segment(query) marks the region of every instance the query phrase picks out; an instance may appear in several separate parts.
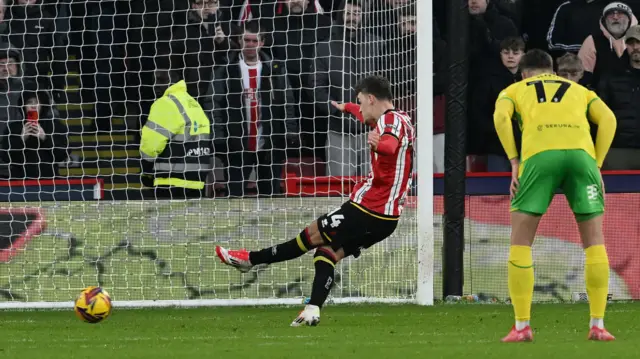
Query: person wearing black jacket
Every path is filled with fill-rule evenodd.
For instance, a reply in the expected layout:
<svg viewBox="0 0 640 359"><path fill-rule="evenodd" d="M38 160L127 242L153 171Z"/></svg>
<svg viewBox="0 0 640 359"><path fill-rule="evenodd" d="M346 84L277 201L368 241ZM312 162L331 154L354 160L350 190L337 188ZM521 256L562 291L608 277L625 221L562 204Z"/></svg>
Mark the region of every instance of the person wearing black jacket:
<svg viewBox="0 0 640 359"><path fill-rule="evenodd" d="M9 179L50 179L59 176L58 163L67 160L68 156L67 150L66 127L54 118L48 94L43 91L24 91L21 100L22 118L10 122L7 128L7 140L3 142L2 150L0 156L4 162L9 164Z"/></svg>
<svg viewBox="0 0 640 359"><path fill-rule="evenodd" d="M347 0L345 6L332 30L329 42L319 43L316 50L315 73L311 75L314 81L317 143L321 141L321 136L326 134L326 151L327 171L330 176L343 176L366 175L369 171L370 153L366 138L367 132L366 126L352 116L344 115L331 105L331 101L342 102L356 101L356 94L354 89L359 77L368 74L379 72L382 68L381 64L387 53L380 38L369 33L362 25L361 7L356 0Z"/></svg>
<svg viewBox="0 0 640 359"><path fill-rule="evenodd" d="M580 49L584 40L595 31L598 31L600 17L604 8L609 2L605 0L573 0L567 1L557 0L559 3L553 16L547 32L547 41L549 50L557 54L561 52L572 52L577 53Z"/></svg>
<svg viewBox="0 0 640 359"><path fill-rule="evenodd" d="M178 66L184 69L184 77L190 95L197 99L201 105L205 104L202 98L209 89L215 67L226 64L229 49L239 49L239 46L230 36L234 27L229 19L224 18L224 13L219 10L217 1L209 0L191 0L191 9L186 13L187 21L185 25L177 26L173 29L172 55L182 55L182 66Z"/></svg>
<svg viewBox="0 0 640 359"><path fill-rule="evenodd" d="M52 65L54 60L53 51L55 40L55 28L54 17L43 8L42 4L39 4L40 0L19 0L11 8L11 17L9 21L9 40L12 46L21 51L24 59L23 66L24 76L38 83L39 88L51 89L53 86L49 74L53 69ZM58 74L61 70L59 64L55 67L58 71L53 74Z"/></svg>
<svg viewBox="0 0 640 359"><path fill-rule="evenodd" d="M625 69L617 73L611 72L603 76L599 84L598 93L601 99L609 106L616 116L617 122L616 134L602 168L604 170L640 170L640 26L632 26L626 34L626 50L621 59L625 61Z"/></svg>
<svg viewBox="0 0 640 359"><path fill-rule="evenodd" d="M500 45L501 41L508 37L519 35L516 27L512 20L505 16L501 15L495 5L487 0L469 0L470 24L469 23L470 45L470 81L483 73L485 68L490 64L498 60L501 49Z"/></svg>
<svg viewBox="0 0 640 359"><path fill-rule="evenodd" d="M417 56L416 52L417 44L417 25L416 10L415 6L405 6L396 14L398 18L396 25L397 30L392 31L399 35L387 41L387 48L389 68L387 70L389 73L388 77L392 84L393 95L396 102L396 106L405 110L411 118L416 119L417 117L415 111L416 107L417 82ZM435 42L438 37L435 31L437 25L434 18L433 28L434 32L433 37ZM434 62L439 54L434 53ZM437 85L434 82L434 92ZM438 46L434 42L434 49Z"/></svg>
<svg viewBox="0 0 640 359"><path fill-rule="evenodd" d="M474 89L470 104L470 112L468 130L469 153L481 155L487 155L487 170L491 172L508 172L512 170L509 160L506 156L495 129L493 118L495 103L501 91L522 79L518 69L519 62L524 53L525 45L521 37L510 37L501 42L501 62L497 62L485 70L485 74Z"/></svg>
<svg viewBox="0 0 640 359"><path fill-rule="evenodd" d="M314 141L314 95L310 75L314 70L314 60L316 56L316 43L325 42L329 39L331 28L331 18L318 12L315 2L310 0L292 0L284 3L264 4L263 7L273 7L274 17L267 18L262 22L270 25L273 43L270 50L274 58L284 63L287 72L287 76L294 99L294 105L296 112L296 116L300 118L301 135L305 138L298 139L291 138L290 145L297 147L299 141L304 144L303 148L316 148ZM264 9L263 14L270 13Z"/></svg>
<svg viewBox="0 0 640 359"><path fill-rule="evenodd" d="M216 152L228 154L223 160L228 168L228 191L231 196L244 196L246 188L245 183L256 166L258 195L270 195L280 193L281 174L285 157L286 134L298 132L298 120L295 116L291 91L288 86L283 64L260 51L263 44L263 36L256 22L247 22L241 40L242 51L230 53L228 65L219 68L215 71L213 84L214 132Z"/></svg>
<svg viewBox="0 0 640 359"><path fill-rule="evenodd" d="M433 61L433 93L434 97L433 102L434 109L433 126L433 151L434 173L444 173L444 161L445 141L444 137L445 125L446 93L448 84L447 59L446 53L447 49L447 43L441 38L436 30L438 26L434 17L433 28L434 26Z"/></svg>

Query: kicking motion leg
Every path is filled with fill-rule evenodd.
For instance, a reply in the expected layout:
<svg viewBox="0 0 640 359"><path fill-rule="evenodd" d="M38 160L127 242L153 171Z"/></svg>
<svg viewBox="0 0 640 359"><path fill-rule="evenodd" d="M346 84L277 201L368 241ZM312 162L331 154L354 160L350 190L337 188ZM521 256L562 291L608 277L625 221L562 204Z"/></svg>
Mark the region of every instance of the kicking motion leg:
<svg viewBox="0 0 640 359"><path fill-rule="evenodd" d="M314 221L297 236L289 241L257 251L248 251L244 249L236 250L229 250L220 246L216 246L216 254L223 263L234 267L242 272L247 272L254 266L260 264L270 264L290 260L299 257L324 243L317 225L317 221Z"/></svg>
<svg viewBox="0 0 640 359"><path fill-rule="evenodd" d="M291 324L291 326L296 327L304 325L316 326L320 320L320 310L327 298L330 291L334 284L335 266L344 256L344 251L341 249L335 251L329 246L323 246L316 249L314 257L315 276L313 281L310 301Z"/></svg>
<svg viewBox="0 0 640 359"><path fill-rule="evenodd" d="M508 284L510 296L514 309L516 322L508 335L501 340L504 342L517 342L530 341L534 338L529 324L534 283L534 276L531 246L534 240L536 231L541 217L520 212L512 212L511 217L512 226L511 243L508 265Z"/></svg>
<svg viewBox="0 0 640 359"><path fill-rule="evenodd" d="M590 318L588 339L599 341L611 341L616 339L604 328L604 318L607 302L609 278L610 271L608 258L604 243L604 237L602 229L603 217L601 213L597 213L593 218L581 218L577 216L578 224L585 251L586 261L584 276L589 301L590 313Z"/></svg>

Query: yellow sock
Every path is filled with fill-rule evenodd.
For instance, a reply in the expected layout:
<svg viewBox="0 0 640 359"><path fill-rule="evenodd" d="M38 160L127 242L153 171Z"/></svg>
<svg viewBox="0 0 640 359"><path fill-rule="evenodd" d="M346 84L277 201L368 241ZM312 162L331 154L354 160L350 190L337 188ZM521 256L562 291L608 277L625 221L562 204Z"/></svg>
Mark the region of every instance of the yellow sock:
<svg viewBox="0 0 640 359"><path fill-rule="evenodd" d="M585 249L586 260L585 271L585 280L587 292L589 300L590 312L591 318L600 319L604 318L607 302L609 278L609 263L607 253L604 245L596 245Z"/></svg>
<svg viewBox="0 0 640 359"><path fill-rule="evenodd" d="M523 246L511 245L508 266L508 284L510 296L514 308L515 316L517 321L529 321L530 317L534 283L534 274L531 247L527 246Z"/></svg>

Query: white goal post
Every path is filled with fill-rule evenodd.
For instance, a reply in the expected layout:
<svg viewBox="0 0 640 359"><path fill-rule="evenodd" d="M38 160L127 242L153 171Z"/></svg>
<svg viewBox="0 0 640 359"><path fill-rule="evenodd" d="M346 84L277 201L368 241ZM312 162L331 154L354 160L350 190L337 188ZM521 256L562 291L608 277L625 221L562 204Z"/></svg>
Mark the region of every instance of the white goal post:
<svg viewBox="0 0 640 359"><path fill-rule="evenodd" d="M353 184L367 174L369 157L364 131L350 129L355 119L330 113L328 101L357 102L351 91L358 79L371 74L382 74L390 79L398 107L412 115L416 130L413 184L396 232L388 239L337 265L335 283L327 304L398 303L434 305L433 92L432 7L428 0L345 0L333 9L326 6L333 1L309 0L150 0L137 2L102 2L93 9L78 10L70 1L51 6L17 0L7 27L10 51L0 46L0 59L16 64L19 74L0 74L0 83L20 83L42 106L45 95L52 109L47 113L39 106L39 120L33 122L27 102L32 98L8 97L7 121L0 125L0 175L9 200L0 204L0 309L71 309L74 299L86 286L101 286L111 294L115 308L273 305L301 305L310 295L313 272L312 253L285 263L258 266L245 275L219 263L213 247L259 249L292 239L314 219L346 201ZM179 74L210 120L212 141L211 164L202 198L153 198L153 185L142 180L149 170L140 150L141 127L148 119L151 104L164 93L159 76L161 54L170 58L171 70ZM257 74L251 75L252 64L245 60L246 22L260 23L263 46ZM20 16L37 16L50 22L31 43L18 41L30 27L20 30ZM255 152L246 148L255 110L258 120ZM283 106L278 105L280 90L262 91L267 81L272 90L280 75L284 79ZM29 149L29 139L37 137L39 126L44 134L37 150ZM84 188L97 180L102 185L99 195ZM265 180L271 184L271 193L256 196ZM304 16L288 7L304 3ZM242 151L231 148L232 140L242 144ZM232 125L234 115L243 117L238 126ZM261 78L267 69L276 75ZM272 107L261 105L270 96ZM283 30L300 25L302 31ZM46 175L33 175L33 167Z"/></svg>

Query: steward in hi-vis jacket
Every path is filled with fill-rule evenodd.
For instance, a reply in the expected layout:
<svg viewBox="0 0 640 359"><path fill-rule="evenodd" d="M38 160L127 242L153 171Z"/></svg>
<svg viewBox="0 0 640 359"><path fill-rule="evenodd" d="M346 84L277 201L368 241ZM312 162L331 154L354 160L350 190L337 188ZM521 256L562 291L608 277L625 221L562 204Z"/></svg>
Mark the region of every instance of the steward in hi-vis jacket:
<svg viewBox="0 0 640 359"><path fill-rule="evenodd" d="M206 175L211 171L212 146L211 139L211 128L209 119L197 101L188 94L185 80L181 80L166 89L162 97L158 98L151 107L148 119L142 130L141 137L140 152L143 162L143 169L153 163L154 186L159 188L182 189L184 193L203 193Z"/></svg>

